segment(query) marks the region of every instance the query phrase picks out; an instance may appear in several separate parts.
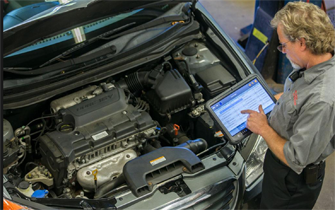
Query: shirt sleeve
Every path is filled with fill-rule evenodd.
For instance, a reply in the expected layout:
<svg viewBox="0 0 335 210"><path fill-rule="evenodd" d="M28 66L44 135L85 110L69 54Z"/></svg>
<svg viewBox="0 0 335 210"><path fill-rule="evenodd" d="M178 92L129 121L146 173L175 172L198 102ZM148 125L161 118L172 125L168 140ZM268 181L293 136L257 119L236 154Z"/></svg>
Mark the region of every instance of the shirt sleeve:
<svg viewBox="0 0 335 210"><path fill-rule="evenodd" d="M296 173L300 174L305 167L309 164L316 162L326 148L330 141L334 135L334 107L328 103L322 102L318 102L306 106L302 108L296 121L293 126L293 134L288 141L284 144L284 154L287 161L289 165Z"/></svg>

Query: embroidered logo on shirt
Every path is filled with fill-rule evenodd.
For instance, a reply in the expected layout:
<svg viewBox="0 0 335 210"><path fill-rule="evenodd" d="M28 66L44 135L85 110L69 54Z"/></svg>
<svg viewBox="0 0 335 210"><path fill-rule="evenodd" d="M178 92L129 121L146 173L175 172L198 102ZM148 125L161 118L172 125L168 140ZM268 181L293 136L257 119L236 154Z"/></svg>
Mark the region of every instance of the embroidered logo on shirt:
<svg viewBox="0 0 335 210"><path fill-rule="evenodd" d="M298 97L297 94L297 90L295 90L294 94L293 92L294 105L296 106L297 105L297 101Z"/></svg>

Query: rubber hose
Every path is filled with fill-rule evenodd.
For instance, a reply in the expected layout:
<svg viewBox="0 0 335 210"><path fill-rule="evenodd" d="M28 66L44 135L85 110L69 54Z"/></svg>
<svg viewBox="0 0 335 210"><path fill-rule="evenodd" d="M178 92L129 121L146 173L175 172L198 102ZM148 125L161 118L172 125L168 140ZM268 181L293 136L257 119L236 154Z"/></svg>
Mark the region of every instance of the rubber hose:
<svg viewBox="0 0 335 210"><path fill-rule="evenodd" d="M197 138L199 139L191 140L190 140L182 144L176 146L179 147L183 147L189 149L196 154L197 154L207 149L208 145L206 141L207 140L205 140L201 138Z"/></svg>

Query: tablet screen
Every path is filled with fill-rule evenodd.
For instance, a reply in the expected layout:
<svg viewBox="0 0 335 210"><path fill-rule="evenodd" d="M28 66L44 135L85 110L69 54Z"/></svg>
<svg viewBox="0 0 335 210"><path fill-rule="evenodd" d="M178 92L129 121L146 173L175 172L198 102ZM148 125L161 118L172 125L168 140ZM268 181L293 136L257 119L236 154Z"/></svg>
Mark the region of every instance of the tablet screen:
<svg viewBox="0 0 335 210"><path fill-rule="evenodd" d="M242 131L246 128L246 123L248 114L241 114L241 110L251 109L258 112L258 106L261 104L266 115L274 108L275 104L269 95L257 79L258 78L254 78L254 79L233 92L216 103L210 106L213 111L221 122L227 129L231 136L234 136L238 133Z"/></svg>

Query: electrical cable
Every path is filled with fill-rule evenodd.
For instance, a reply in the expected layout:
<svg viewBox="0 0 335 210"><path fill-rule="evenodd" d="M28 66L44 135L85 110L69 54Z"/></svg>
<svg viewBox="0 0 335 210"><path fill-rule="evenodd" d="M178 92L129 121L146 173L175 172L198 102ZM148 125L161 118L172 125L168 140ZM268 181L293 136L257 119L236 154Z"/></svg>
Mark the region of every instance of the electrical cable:
<svg viewBox="0 0 335 210"><path fill-rule="evenodd" d="M205 153L206 152L207 152L212 149L216 147L218 147L226 144L226 142L222 142L224 143L220 143L213 146L197 154L197 156L199 156Z"/></svg>
<svg viewBox="0 0 335 210"><path fill-rule="evenodd" d="M58 114L53 114L55 115L50 115L37 118L29 122L25 127L29 126L31 123L37 120L46 119L46 118L50 118L58 116Z"/></svg>
<svg viewBox="0 0 335 210"><path fill-rule="evenodd" d="M14 166L16 167L20 166L24 161L26 157L26 152L24 147L24 156L22 158L21 162L20 162L16 165Z"/></svg>

